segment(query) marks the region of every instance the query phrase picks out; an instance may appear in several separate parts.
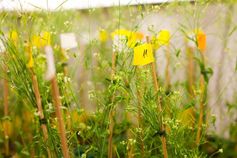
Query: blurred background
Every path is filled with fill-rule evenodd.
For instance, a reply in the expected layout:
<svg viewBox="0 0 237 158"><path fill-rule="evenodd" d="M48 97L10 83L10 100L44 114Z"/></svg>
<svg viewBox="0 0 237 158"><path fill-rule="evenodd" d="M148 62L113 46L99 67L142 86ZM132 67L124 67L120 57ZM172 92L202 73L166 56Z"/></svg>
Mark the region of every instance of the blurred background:
<svg viewBox="0 0 237 158"><path fill-rule="evenodd" d="M43 30L50 30L53 35L52 40L56 47L60 45L60 34L65 33L74 33L78 43L78 47L68 52L69 60L68 64L69 74L72 80L73 88L76 92L76 96L81 107L85 108L88 112L94 112L96 108L96 103L90 99L91 92L104 88L104 78L109 78L109 63L111 59L112 49L112 40L111 33L117 29L126 29L141 32L146 36L153 36L163 29L169 30L171 34L171 67L170 72L172 88L179 92L185 99L187 76L187 60L186 47L187 43L185 35L198 28L202 29L206 33L207 43L207 48L205 52L206 60L206 64L211 68L213 72L208 83L207 96L207 105L209 109L209 120L208 133L217 135L223 138L231 138L231 128L236 127L237 119L237 22L237 4L235 1L221 0L200 1L196 4L194 1L150 0L79 0L39 0L0 0L0 10L1 30L6 33L13 29L21 33L22 36L30 36L31 32L39 32ZM156 50L156 55L157 73L161 81L164 82L165 78L166 57L163 48ZM101 47L100 41L105 42ZM199 70L193 69L194 73ZM1 97L4 92L0 91Z"/></svg>

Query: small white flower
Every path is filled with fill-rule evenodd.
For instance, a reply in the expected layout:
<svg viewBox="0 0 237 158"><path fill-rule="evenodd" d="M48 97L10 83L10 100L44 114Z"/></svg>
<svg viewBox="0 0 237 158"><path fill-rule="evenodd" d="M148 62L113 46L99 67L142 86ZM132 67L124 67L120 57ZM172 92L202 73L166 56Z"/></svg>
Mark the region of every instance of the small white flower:
<svg viewBox="0 0 237 158"><path fill-rule="evenodd" d="M78 130L77 135L80 135L82 133L79 131Z"/></svg>
<svg viewBox="0 0 237 158"><path fill-rule="evenodd" d="M35 111L34 114L35 116L39 116L39 111Z"/></svg>
<svg viewBox="0 0 237 158"><path fill-rule="evenodd" d="M84 152L81 157L84 158L88 157L87 156Z"/></svg>
<svg viewBox="0 0 237 158"><path fill-rule="evenodd" d="M218 153L223 153L223 149L222 148L218 150L220 152Z"/></svg>

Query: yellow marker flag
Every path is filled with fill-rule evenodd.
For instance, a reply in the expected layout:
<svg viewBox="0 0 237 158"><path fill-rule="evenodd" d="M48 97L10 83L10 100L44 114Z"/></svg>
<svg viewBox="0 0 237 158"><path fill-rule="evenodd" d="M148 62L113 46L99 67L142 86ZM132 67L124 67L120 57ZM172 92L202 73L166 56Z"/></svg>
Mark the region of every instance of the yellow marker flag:
<svg viewBox="0 0 237 158"><path fill-rule="evenodd" d="M135 35L137 40L142 40L144 38L144 34L140 32L136 32Z"/></svg>
<svg viewBox="0 0 237 158"><path fill-rule="evenodd" d="M41 37L43 38L41 38L42 42L41 40L42 46L46 46L51 44L51 36L49 32L43 32Z"/></svg>
<svg viewBox="0 0 237 158"><path fill-rule="evenodd" d="M112 38L113 40L116 35L121 36L127 36L127 37L132 33L130 31L123 29L119 29L115 30L115 31L111 33Z"/></svg>
<svg viewBox="0 0 237 158"><path fill-rule="evenodd" d="M127 46L131 48L134 48L137 43L137 42L142 40L144 36L142 33L138 32L130 32L129 37L128 35L128 39Z"/></svg>
<svg viewBox="0 0 237 158"><path fill-rule="evenodd" d="M139 46L138 46L134 48L134 52L133 65L142 65L140 66L144 65L154 62L154 58L153 54L152 45L150 44L144 44Z"/></svg>
<svg viewBox="0 0 237 158"><path fill-rule="evenodd" d="M171 36L169 31L167 30L161 30L159 33L157 38L159 46L166 45L168 45L170 41L170 36Z"/></svg>
<svg viewBox="0 0 237 158"><path fill-rule="evenodd" d="M28 44L28 42L25 46L25 50L28 54L29 62L28 60L27 67L29 68L33 68L34 64L34 62L32 50L31 44Z"/></svg>
<svg viewBox="0 0 237 158"><path fill-rule="evenodd" d="M18 33L14 30L12 30L9 35L9 37L14 43L15 45L17 43L18 39Z"/></svg>
<svg viewBox="0 0 237 158"><path fill-rule="evenodd" d="M197 38L196 36L197 40L197 43L198 47L201 52L204 52L206 48L206 35L203 31L199 30L197 33Z"/></svg>
<svg viewBox="0 0 237 158"><path fill-rule="evenodd" d="M34 35L32 41L32 45L38 47L36 48L41 48L42 47L41 38L40 36L36 35Z"/></svg>
<svg viewBox="0 0 237 158"><path fill-rule="evenodd" d="M178 119L180 120L182 125L185 126L194 127L195 123L195 109L192 107L191 107L187 109L182 112L178 115Z"/></svg>
<svg viewBox="0 0 237 158"><path fill-rule="evenodd" d="M99 40L102 42L106 42L108 39L108 34L106 30L102 29L99 31Z"/></svg>
<svg viewBox="0 0 237 158"><path fill-rule="evenodd" d="M34 64L34 61L33 56L34 55L30 54L29 61L27 65L28 68L33 68Z"/></svg>

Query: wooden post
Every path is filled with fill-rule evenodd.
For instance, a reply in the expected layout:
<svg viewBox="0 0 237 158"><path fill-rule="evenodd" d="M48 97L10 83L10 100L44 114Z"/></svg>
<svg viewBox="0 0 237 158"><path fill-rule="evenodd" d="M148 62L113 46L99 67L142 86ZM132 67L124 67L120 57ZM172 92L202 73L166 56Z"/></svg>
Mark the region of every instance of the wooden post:
<svg viewBox="0 0 237 158"><path fill-rule="evenodd" d="M203 73L206 73L201 71L206 71L204 70L202 70L200 66L200 68L201 70L200 85L201 94L200 97L200 112L199 117L198 128L196 140L196 144L199 145L201 137L203 131L202 130L202 125L204 121L203 122L204 116L204 111L206 99L206 82L204 77L205 77ZM198 48L200 52L202 64L204 65L204 69L205 67L205 57L204 52L206 48L206 34L201 31L199 31L196 36L198 47Z"/></svg>
<svg viewBox="0 0 237 158"><path fill-rule="evenodd" d="M200 81L200 88L201 92L199 93L201 93L200 98L200 108L199 106L200 110L199 114L198 129L196 139L196 144L199 145L201 137L202 131L202 127L204 116L205 97L205 93L206 89L205 82L203 74L201 74ZM204 63L205 66L205 64L204 54L202 51L201 53L202 59Z"/></svg>
<svg viewBox="0 0 237 158"><path fill-rule="evenodd" d="M37 78L33 71L32 67L30 70L31 72L32 78L33 88L36 99L37 106L40 120L40 125L42 130L45 143L47 142L48 138L48 132L43 111L41 98L39 89L38 84ZM51 155L50 150L47 146L47 149L48 157L51 158Z"/></svg>
<svg viewBox="0 0 237 158"><path fill-rule="evenodd" d="M113 133L114 123L113 119L114 115L114 111L112 107L109 112L109 133L108 148L108 158L112 158L113 156ZM114 76L116 72L116 59L117 55L116 52L113 52L112 57L112 64L111 79L112 84L114 81ZM112 105L114 101L114 97L115 97L113 93L112 98Z"/></svg>
<svg viewBox="0 0 237 158"><path fill-rule="evenodd" d="M152 75L154 87L156 93L158 93L159 89L159 85L157 79L156 69L156 65L155 62L152 62L151 65ZM162 143L162 147L164 158L168 158L168 155L166 143L166 139L165 135L162 135L161 138ZM157 104L158 108L158 112L160 113L162 112L161 99L158 95L158 100ZM163 123L163 119L161 115L161 128L162 132L165 132L165 125ZM147 35L146 40L147 38L147 43L151 42L149 41L149 37Z"/></svg>
<svg viewBox="0 0 237 158"><path fill-rule="evenodd" d="M57 83L56 76L54 76L51 80L52 94L55 106L56 115L58 120L58 125L60 137L62 145L62 149L64 158L69 158L69 153L67 143L66 133L65 130L64 123L61 110L61 102L60 98L58 85Z"/></svg>
<svg viewBox="0 0 237 158"><path fill-rule="evenodd" d="M55 66L54 61L53 51L51 47L52 46L46 46L45 49L47 60L48 67L48 71L46 75L46 79L49 80L50 80L51 83L52 95L55 107L56 116L58 120L58 128L60 136L60 141L61 139L63 157L65 158L69 158L69 150L68 150L66 134L64 121L62 116L61 105L61 101L60 97L59 88L57 82Z"/></svg>

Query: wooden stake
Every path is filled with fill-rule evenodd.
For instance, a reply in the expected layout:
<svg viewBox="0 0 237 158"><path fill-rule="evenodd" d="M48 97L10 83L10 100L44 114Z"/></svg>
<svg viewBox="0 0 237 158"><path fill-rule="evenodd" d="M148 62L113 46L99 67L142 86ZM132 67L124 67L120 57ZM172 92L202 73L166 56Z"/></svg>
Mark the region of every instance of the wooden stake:
<svg viewBox="0 0 237 158"><path fill-rule="evenodd" d="M109 128L109 133L108 148L108 158L112 158L113 156L113 136L114 120L113 122L114 110L112 109L110 109L109 114L109 123L110 121ZM112 57L112 64L111 79L112 84L114 81L114 77L116 70L116 56L117 58L116 52L113 52ZM112 105L114 101L114 97L115 97L113 93L112 98Z"/></svg>
<svg viewBox="0 0 237 158"><path fill-rule="evenodd" d="M205 96L205 82L204 77L202 74L200 80L201 97L200 101L200 105L199 109L200 107L199 119L198 124L198 128L196 140L196 144L199 145L201 137L202 132L202 128L204 113Z"/></svg>
<svg viewBox="0 0 237 158"><path fill-rule="evenodd" d="M38 84L37 78L33 71L33 69L29 70L31 71L32 78L33 88L36 99L37 106L39 115L41 121L44 121L45 119L43 112L42 103L40 94ZM45 123L42 123L41 126L43 133L44 141L47 142L48 138L48 132L47 127ZM47 146L47 149L48 157L51 158L51 155L50 150Z"/></svg>
<svg viewBox="0 0 237 158"><path fill-rule="evenodd" d="M153 81L156 94L157 92L158 94L159 89L159 85L157 79L156 69L156 65L154 61L153 63L152 61L151 66ZM161 138L162 143L162 147L164 158L168 158L168 155L166 143L166 139L164 135L162 135ZM158 111L159 113L162 112L161 99L158 95L158 103L157 101ZM165 125L163 124L163 120L161 115L161 128L162 132L165 131ZM149 43L149 38L147 35L146 39L147 37L147 43Z"/></svg>
<svg viewBox="0 0 237 158"><path fill-rule="evenodd" d="M62 149L63 155L64 158L68 158L70 157L69 154L67 143L67 141L65 129L64 123L61 110L61 102L60 97L59 90L56 77L55 75L51 80L52 92L53 99L54 101L56 114L58 121L58 125L60 137L62 145Z"/></svg>
<svg viewBox="0 0 237 158"><path fill-rule="evenodd" d="M56 72L55 68L53 52L52 47L49 45L45 47L46 56L48 68L47 70L46 77L45 75L46 80L50 80L51 84L52 95L55 108L55 111L58 123L58 128L61 142L62 146L62 150L63 156L65 158L69 158L69 152L67 144L66 132L65 127L64 121L62 116L61 105L61 101L60 96L59 89L56 76Z"/></svg>
<svg viewBox="0 0 237 158"><path fill-rule="evenodd" d="M194 89L195 83L193 82L197 82L195 80L195 76L194 71L195 73L194 55L194 48L192 46L188 45L188 42L186 38L185 42L186 54L188 63L187 64L186 71L187 75L188 87L187 85L188 91L188 96L190 101L191 101L195 98ZM194 116L194 122L197 122L197 120ZM194 125L195 127L194 123L192 125L194 131Z"/></svg>
<svg viewBox="0 0 237 158"><path fill-rule="evenodd" d="M200 102L200 111L198 125L198 129L196 139L196 145L199 145L201 137L202 131L202 127L204 114L205 94L206 89L204 77L205 76L201 75L200 82L201 97ZM205 60L203 52L201 52L202 58L205 66Z"/></svg>

